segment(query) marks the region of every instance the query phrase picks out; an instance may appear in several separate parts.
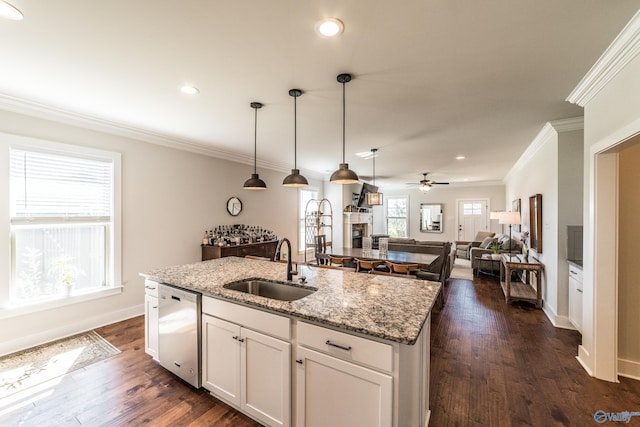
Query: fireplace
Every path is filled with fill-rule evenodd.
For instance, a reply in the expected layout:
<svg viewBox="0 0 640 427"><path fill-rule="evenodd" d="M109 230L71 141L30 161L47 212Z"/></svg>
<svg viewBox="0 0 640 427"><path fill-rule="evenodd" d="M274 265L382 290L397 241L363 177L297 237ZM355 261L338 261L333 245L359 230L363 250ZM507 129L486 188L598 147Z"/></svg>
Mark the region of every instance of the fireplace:
<svg viewBox="0 0 640 427"><path fill-rule="evenodd" d="M368 213L344 212L343 235L343 248L362 248L362 237L371 237L372 225L372 214Z"/></svg>

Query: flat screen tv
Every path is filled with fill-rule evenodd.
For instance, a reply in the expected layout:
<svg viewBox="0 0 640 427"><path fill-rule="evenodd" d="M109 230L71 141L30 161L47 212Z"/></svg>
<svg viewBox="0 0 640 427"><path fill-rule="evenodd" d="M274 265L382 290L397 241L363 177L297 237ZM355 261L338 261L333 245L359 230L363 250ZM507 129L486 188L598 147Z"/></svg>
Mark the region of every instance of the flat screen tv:
<svg viewBox="0 0 640 427"><path fill-rule="evenodd" d="M367 203L367 194L370 193L374 193L378 191L378 187L367 183L363 183L363 184L358 201L358 207L363 208L371 208L372 206Z"/></svg>

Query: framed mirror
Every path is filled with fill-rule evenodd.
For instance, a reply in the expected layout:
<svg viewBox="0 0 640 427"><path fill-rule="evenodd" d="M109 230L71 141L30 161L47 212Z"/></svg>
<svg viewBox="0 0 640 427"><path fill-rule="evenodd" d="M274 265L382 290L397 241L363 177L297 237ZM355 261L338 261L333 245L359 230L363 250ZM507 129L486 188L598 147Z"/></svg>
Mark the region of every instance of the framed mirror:
<svg viewBox="0 0 640 427"><path fill-rule="evenodd" d="M443 233L443 205L438 203L422 203L420 206L420 232Z"/></svg>

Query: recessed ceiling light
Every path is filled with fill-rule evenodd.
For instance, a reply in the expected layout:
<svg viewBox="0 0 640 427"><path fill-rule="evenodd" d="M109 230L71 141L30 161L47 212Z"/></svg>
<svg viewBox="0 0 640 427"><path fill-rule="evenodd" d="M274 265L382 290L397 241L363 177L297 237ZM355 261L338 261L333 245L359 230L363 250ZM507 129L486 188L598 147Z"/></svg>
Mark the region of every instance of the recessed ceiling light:
<svg viewBox="0 0 640 427"><path fill-rule="evenodd" d="M24 16L23 16L22 12L12 5L4 1L0 1L0 17L12 20L23 20Z"/></svg>
<svg viewBox="0 0 640 427"><path fill-rule="evenodd" d="M339 36L344 30L344 25L339 19L335 18L324 18L316 23L315 29L321 37L330 38Z"/></svg>
<svg viewBox="0 0 640 427"><path fill-rule="evenodd" d="M180 91L184 94L191 95L195 95L199 93L199 89L193 86L188 85L184 85L180 87Z"/></svg>
<svg viewBox="0 0 640 427"><path fill-rule="evenodd" d="M459 155L461 156L458 156L454 159L458 160L462 160L465 159L465 156Z"/></svg>

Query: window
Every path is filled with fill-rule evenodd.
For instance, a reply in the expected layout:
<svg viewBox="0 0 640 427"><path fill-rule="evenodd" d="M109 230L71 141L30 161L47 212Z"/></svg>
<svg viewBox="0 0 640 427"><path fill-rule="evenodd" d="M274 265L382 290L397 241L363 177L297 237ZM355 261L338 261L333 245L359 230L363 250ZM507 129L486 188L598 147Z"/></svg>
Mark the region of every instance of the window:
<svg viewBox="0 0 640 427"><path fill-rule="evenodd" d="M11 279L8 295L9 306L17 306L64 298L71 295L87 294L114 287L119 277L119 222L116 215L119 198L116 175L120 169L120 155L115 153L38 141L27 144L14 144L9 150L9 196L11 251Z"/></svg>
<svg viewBox="0 0 640 427"><path fill-rule="evenodd" d="M391 237L408 237L408 196L387 196L387 234Z"/></svg>
<svg viewBox="0 0 640 427"><path fill-rule="evenodd" d="M307 204L310 200L318 198L318 194L317 190L303 189L299 189L299 240L298 238L299 245L299 251L303 251L306 249L305 218L305 212ZM313 244L313 241L309 242Z"/></svg>
<svg viewBox="0 0 640 427"><path fill-rule="evenodd" d="M479 202L474 202L470 203L463 203L463 207L464 215L481 215L483 211L482 206L483 208L483 204Z"/></svg>

